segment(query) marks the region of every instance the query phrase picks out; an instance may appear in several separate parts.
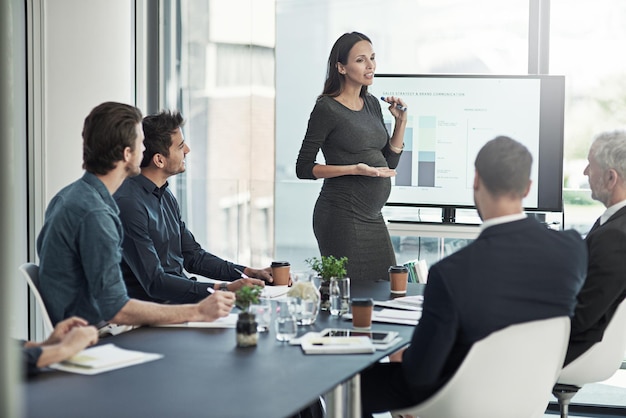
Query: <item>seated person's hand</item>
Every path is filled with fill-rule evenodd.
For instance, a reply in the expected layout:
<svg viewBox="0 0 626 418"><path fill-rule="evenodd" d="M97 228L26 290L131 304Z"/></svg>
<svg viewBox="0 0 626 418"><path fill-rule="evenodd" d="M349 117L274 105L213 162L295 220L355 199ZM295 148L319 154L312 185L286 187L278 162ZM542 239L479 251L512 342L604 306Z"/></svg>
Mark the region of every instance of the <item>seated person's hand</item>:
<svg viewBox="0 0 626 418"><path fill-rule="evenodd" d="M389 361L392 362L402 362L402 360L403 354L407 347L404 347L389 355Z"/></svg>
<svg viewBox="0 0 626 418"><path fill-rule="evenodd" d="M88 322L82 318L74 316L58 322L53 331L48 338L43 344L46 345L55 344L61 341L73 328L78 327L86 327L88 324Z"/></svg>
<svg viewBox="0 0 626 418"><path fill-rule="evenodd" d="M71 329L63 338L60 343L60 345L64 346L67 351L68 358L79 352L85 348L97 343L98 339L98 332L95 326L76 326Z"/></svg>
<svg viewBox="0 0 626 418"><path fill-rule="evenodd" d="M210 322L222 317L228 316L234 306L235 300L235 294L231 292L221 291L217 291L215 292L198 303L198 309L200 316L200 321Z"/></svg>
<svg viewBox="0 0 626 418"><path fill-rule="evenodd" d="M76 317L72 317L58 323L49 338L42 343L27 342L24 347L41 346L42 348L41 354L37 360L37 367L45 367L51 364L62 361L76 354L91 345L95 344L98 340L98 332L95 326L88 326L86 321L81 318Z"/></svg>
<svg viewBox="0 0 626 418"><path fill-rule="evenodd" d="M226 284L229 291L234 292L239 289L245 286L257 285L258 286L265 287L265 282L262 280L254 278L242 278Z"/></svg>
<svg viewBox="0 0 626 418"><path fill-rule="evenodd" d="M273 279L271 273L271 268L269 267L262 269L254 269L249 267L245 267L244 273L250 278L254 278L262 280L267 283L272 283Z"/></svg>

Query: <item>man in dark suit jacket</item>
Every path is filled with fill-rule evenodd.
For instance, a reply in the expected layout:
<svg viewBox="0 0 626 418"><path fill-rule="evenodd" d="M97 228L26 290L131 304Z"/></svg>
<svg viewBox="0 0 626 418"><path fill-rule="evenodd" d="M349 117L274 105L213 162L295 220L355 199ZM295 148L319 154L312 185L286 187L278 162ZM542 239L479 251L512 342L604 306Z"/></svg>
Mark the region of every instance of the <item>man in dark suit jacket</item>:
<svg viewBox="0 0 626 418"><path fill-rule="evenodd" d="M523 145L507 137L499 137L489 141L479 152L475 160L474 201L483 222L481 234L470 245L432 266L425 291L422 317L414 332L411 343L402 356L402 362L377 364L363 372L361 380L363 413L366 417L371 414L415 405L431 395L449 380L462 362L472 345L493 332L513 324L565 315L572 316L576 302L576 295L582 286L587 266L587 256L583 240L575 231L562 232L551 230L523 213L522 201L530 189L530 172L532 157Z"/></svg>
<svg viewBox="0 0 626 418"><path fill-rule="evenodd" d="M607 209L594 225L586 238L589 257L589 262L586 280L579 294L571 329L570 342L565 360L566 365L589 349L592 345L602 340L604 331L618 306L626 296L626 130L603 133L596 137L590 149L588 156L589 163L584 172L588 177L593 199L602 202Z"/></svg>

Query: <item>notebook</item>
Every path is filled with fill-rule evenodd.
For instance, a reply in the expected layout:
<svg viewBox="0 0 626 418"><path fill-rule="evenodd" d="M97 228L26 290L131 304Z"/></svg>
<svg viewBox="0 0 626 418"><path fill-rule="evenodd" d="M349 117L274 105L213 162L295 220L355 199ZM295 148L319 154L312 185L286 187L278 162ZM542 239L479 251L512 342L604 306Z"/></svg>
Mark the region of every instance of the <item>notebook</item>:
<svg viewBox="0 0 626 418"><path fill-rule="evenodd" d="M369 337L361 336L350 336L348 337L313 337L305 339L301 341L301 347L306 354L357 354L374 353L376 348Z"/></svg>
<svg viewBox="0 0 626 418"><path fill-rule="evenodd" d="M107 344L85 349L61 363L56 363L50 366L51 368L63 371L91 375L113 370L162 358L162 354L149 353L119 348L113 344Z"/></svg>

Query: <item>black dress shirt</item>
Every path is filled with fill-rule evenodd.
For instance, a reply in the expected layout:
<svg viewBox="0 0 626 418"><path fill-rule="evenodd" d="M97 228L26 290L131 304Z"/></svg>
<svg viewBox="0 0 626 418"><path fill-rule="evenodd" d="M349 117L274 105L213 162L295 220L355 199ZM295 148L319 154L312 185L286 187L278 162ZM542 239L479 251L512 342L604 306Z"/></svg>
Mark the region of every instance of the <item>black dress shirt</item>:
<svg viewBox="0 0 626 418"><path fill-rule="evenodd" d="M126 179L114 195L120 210L120 217L124 229L122 270L129 296L139 299L159 302L186 303L197 302L210 294L207 290L212 284L200 282L186 276L184 270L210 278L231 281L240 277L235 268L243 271L244 266L233 264L202 249L186 226L181 218L179 205L169 189L167 183L160 188L143 175Z"/></svg>

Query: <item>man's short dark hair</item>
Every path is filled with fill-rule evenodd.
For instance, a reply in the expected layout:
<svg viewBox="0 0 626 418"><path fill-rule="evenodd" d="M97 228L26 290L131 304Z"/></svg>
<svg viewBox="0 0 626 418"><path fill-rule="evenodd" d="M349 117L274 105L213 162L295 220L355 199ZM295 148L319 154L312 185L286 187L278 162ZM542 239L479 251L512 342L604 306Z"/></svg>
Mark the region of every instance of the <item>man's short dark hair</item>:
<svg viewBox="0 0 626 418"><path fill-rule="evenodd" d="M159 113L147 116L143 119L144 143L145 149L143 159L141 165L142 168L149 166L154 155L158 153L166 157L169 157L169 148L172 142L171 135L179 128L184 125L184 120L181 114L177 111L173 112L169 111L162 111Z"/></svg>
<svg viewBox="0 0 626 418"><path fill-rule="evenodd" d="M83 168L89 173L104 175L114 169L117 162L124 160L124 148L129 147L134 151L137 137L136 126L142 119L141 111L135 107L126 104L114 102L105 102L95 107L85 119L82 133L83 141Z"/></svg>
<svg viewBox="0 0 626 418"><path fill-rule="evenodd" d="M532 156L526 147L520 143L506 136L499 136L485 144L478 153L475 162L475 168L483 183L489 192L495 196L499 196L509 194L514 194L518 196L523 196L527 189L530 178L530 174L532 162Z"/></svg>

